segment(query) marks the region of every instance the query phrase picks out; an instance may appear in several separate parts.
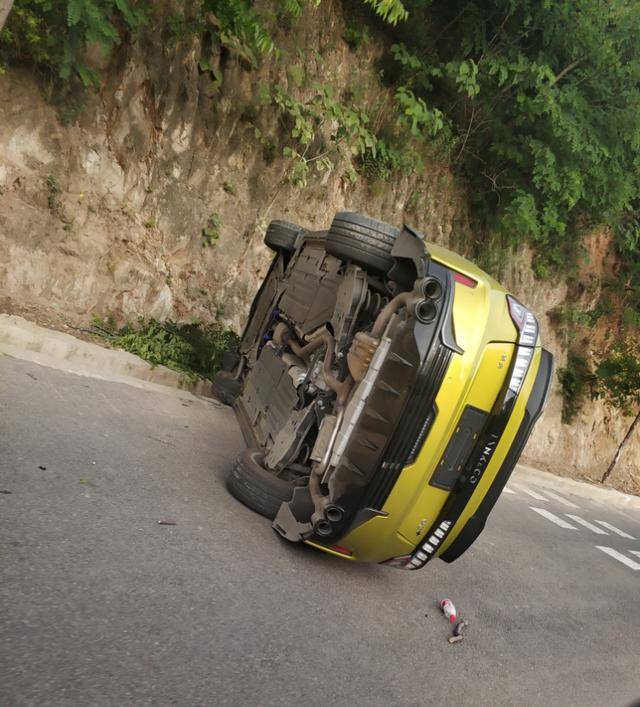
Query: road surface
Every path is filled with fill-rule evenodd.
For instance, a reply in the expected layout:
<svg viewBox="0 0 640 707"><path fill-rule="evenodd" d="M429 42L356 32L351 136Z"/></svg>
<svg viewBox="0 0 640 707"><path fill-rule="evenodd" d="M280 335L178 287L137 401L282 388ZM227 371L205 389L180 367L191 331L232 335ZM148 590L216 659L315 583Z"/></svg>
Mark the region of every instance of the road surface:
<svg viewBox="0 0 640 707"><path fill-rule="evenodd" d="M278 539L266 521L237 503L224 489L224 474L243 444L231 410L177 391L159 393L71 374L0 356L0 705L431 705L631 705L640 695L640 512L610 507L514 477L479 541L454 565L436 561L417 573L353 564ZM449 595L470 625L464 642L448 644L449 628L435 602Z"/></svg>

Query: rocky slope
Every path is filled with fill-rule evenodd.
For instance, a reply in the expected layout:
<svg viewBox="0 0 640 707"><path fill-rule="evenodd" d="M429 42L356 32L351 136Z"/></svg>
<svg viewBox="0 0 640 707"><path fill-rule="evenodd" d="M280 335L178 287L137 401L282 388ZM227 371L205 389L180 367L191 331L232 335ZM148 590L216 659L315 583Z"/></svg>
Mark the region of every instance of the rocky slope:
<svg viewBox="0 0 640 707"><path fill-rule="evenodd" d="M338 170L314 176L303 191L286 183L288 162L256 141L255 125L273 146L283 135L273 107L256 108L261 84L289 81L282 62L266 59L259 70L249 70L229 57L218 64L224 80L220 90L211 91L211 77L197 68L202 49L197 42L179 43L166 52L160 41L123 47L107 61L96 58L105 80L100 94L89 96L75 123L63 125L59 112L44 99L41 85L26 70L13 68L0 78L0 301L5 311L25 312L34 319L78 325L87 321L91 313L114 313L118 319L133 319L139 315L186 320L196 317L208 321L220 316L238 330L271 256L261 243L264 227L271 218L284 218L312 227L326 227L338 209L359 210L396 223L407 221L428 235L427 239L464 251L471 237L461 194L447 165L435 159L423 173L401 177L382 184L347 184ZM631 421L600 403L589 403L571 426L560 423L561 399L556 384L547 412L526 449L526 461L561 474L600 479ZM304 72L330 80L338 94L356 84L383 97L375 72L376 42L354 54L342 39L343 21L337 6L323 3L282 35L278 41L295 52ZM565 343L551 324L549 313L566 299L566 285L535 281L525 250L507 264L502 280L540 316L545 344L553 350L560 366L566 358ZM633 440L608 483L624 490L640 493L640 440ZM611 244L602 234L589 245L594 260L585 269L597 272ZM220 217L219 238L213 246L204 248L200 231L213 213Z"/></svg>

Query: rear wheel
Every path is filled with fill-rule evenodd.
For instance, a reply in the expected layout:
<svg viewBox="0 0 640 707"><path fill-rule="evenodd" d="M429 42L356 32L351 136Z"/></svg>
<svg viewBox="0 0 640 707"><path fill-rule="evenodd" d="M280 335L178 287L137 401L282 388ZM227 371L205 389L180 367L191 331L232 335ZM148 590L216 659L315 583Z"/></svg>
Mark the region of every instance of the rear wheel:
<svg viewBox="0 0 640 707"><path fill-rule="evenodd" d="M358 213L348 212L338 212L334 218L328 233L325 246L328 253L345 261L350 261L367 268L386 273L394 262L391 256L391 250L400 230L389 224Z"/></svg>
<svg viewBox="0 0 640 707"><path fill-rule="evenodd" d="M242 382L232 377L232 373L225 371L220 371L214 376L213 383L213 388L214 392L221 402L227 405L232 406L242 390Z"/></svg>
<svg viewBox="0 0 640 707"><path fill-rule="evenodd" d="M271 249L277 252L283 251L289 252L294 249L296 240L298 235L302 229L294 224L286 221L274 220L268 225L264 240L265 244Z"/></svg>
<svg viewBox="0 0 640 707"><path fill-rule="evenodd" d="M227 479L227 488L234 497L248 507L269 519L273 520L277 514L281 504L290 500L293 492L293 485L277 477L263 466L264 456L261 451L254 449L248 449L240 455Z"/></svg>

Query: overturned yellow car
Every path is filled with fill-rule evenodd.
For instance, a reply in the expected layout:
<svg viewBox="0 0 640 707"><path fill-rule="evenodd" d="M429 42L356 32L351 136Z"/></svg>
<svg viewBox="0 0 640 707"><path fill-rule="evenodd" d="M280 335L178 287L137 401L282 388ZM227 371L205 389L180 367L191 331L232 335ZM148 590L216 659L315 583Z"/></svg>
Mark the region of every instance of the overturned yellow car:
<svg viewBox="0 0 640 707"><path fill-rule="evenodd" d="M448 250L428 243L409 226L398 228L358 213L340 212L326 231L311 231L283 221L271 222L264 240L277 254L253 303L237 356L215 380L219 393L233 405L249 448L236 462L226 482L231 493L244 504L273 520L273 528L288 541L303 542L346 559L417 570L436 556L450 563L462 554L479 535L545 405L553 370L553 356L541 347L536 317L477 266Z"/></svg>

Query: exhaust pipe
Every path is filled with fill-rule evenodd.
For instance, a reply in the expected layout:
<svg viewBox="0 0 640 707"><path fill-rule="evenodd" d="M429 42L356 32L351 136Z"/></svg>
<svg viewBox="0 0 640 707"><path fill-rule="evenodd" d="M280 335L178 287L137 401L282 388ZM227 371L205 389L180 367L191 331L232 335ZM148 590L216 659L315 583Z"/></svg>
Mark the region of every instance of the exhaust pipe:
<svg viewBox="0 0 640 707"><path fill-rule="evenodd" d="M332 527L329 521L325 519L318 519L313 525L313 529L315 534L322 537L326 537L332 534Z"/></svg>
<svg viewBox="0 0 640 707"><path fill-rule="evenodd" d="M431 277L427 277L422 283L422 291L426 299L437 300L442 296L443 290L442 285L438 279Z"/></svg>
<svg viewBox="0 0 640 707"><path fill-rule="evenodd" d="M423 324L431 323L436 317L438 311L433 301L428 299L424 299L416 304L414 312L417 320Z"/></svg>
<svg viewBox="0 0 640 707"><path fill-rule="evenodd" d="M344 516L344 512L342 508L336 505L331 504L326 507L325 514L327 519L332 523L340 523Z"/></svg>

